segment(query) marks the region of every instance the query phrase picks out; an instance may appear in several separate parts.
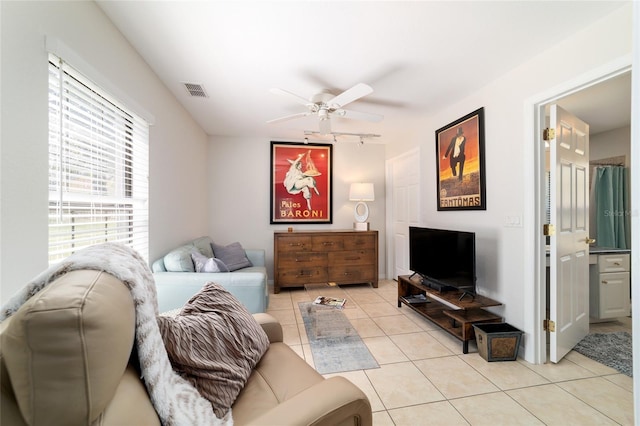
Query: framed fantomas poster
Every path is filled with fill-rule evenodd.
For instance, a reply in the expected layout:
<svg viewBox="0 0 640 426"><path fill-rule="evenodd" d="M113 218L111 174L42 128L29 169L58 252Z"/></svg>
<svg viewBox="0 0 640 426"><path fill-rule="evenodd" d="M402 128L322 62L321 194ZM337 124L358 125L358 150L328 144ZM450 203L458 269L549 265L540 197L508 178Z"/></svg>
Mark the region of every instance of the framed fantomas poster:
<svg viewBox="0 0 640 426"><path fill-rule="evenodd" d="M481 108L435 131L436 138L437 178L437 211L458 210L486 210L484 147L484 109Z"/></svg>
<svg viewBox="0 0 640 426"><path fill-rule="evenodd" d="M271 224L308 224L332 223L332 144L303 144L271 141Z"/></svg>

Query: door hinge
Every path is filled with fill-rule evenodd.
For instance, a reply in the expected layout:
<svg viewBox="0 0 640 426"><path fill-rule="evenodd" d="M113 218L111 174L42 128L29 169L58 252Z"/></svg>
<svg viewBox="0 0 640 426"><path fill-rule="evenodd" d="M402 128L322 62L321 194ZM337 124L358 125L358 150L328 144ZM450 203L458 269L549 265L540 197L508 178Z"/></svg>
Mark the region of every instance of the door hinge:
<svg viewBox="0 0 640 426"><path fill-rule="evenodd" d="M555 139L555 129L551 128L545 128L543 131L543 140L545 141L549 141L553 139Z"/></svg>
<svg viewBox="0 0 640 426"><path fill-rule="evenodd" d="M543 235L546 236L550 236L555 235L555 226L552 224L544 224L543 227Z"/></svg>
<svg viewBox="0 0 640 426"><path fill-rule="evenodd" d="M543 327L544 331L555 332L555 322L551 320L547 319L546 318L543 322Z"/></svg>

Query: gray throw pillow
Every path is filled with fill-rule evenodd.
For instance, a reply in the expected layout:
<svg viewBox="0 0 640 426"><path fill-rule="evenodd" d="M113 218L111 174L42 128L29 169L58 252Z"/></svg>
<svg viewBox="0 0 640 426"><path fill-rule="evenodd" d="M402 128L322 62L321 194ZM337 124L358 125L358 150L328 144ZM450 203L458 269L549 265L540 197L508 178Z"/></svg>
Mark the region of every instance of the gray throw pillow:
<svg viewBox="0 0 640 426"><path fill-rule="evenodd" d="M205 273L214 272L229 272L229 270L225 264L219 259L214 258L210 258L194 250L191 254L192 259L195 267L195 271L199 273L201 272Z"/></svg>
<svg viewBox="0 0 640 426"><path fill-rule="evenodd" d="M221 260L228 267L229 271L233 271L247 267L253 266L249 259L247 257L245 251L239 242L235 242L225 246L219 245L214 242L211 243L215 257Z"/></svg>

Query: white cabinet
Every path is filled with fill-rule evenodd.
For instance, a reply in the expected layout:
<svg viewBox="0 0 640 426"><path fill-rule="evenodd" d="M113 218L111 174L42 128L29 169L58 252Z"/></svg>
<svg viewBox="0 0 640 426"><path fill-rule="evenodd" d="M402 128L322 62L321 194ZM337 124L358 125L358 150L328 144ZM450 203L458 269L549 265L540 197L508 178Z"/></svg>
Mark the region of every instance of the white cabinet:
<svg viewBox="0 0 640 426"><path fill-rule="evenodd" d="M630 315L630 254L599 254L596 264L590 265L590 315L591 319L596 321L600 320L611 319Z"/></svg>

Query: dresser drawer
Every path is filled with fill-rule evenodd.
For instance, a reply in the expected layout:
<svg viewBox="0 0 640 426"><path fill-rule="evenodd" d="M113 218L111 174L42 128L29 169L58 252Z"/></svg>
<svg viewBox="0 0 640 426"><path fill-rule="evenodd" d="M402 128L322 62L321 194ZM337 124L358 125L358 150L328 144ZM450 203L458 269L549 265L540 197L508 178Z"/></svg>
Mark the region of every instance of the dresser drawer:
<svg viewBox="0 0 640 426"><path fill-rule="evenodd" d="M370 249L374 249L376 245L376 235L359 235L356 233L354 237L345 238L344 243L344 250L355 250Z"/></svg>
<svg viewBox="0 0 640 426"><path fill-rule="evenodd" d="M630 258L629 254L608 254L606 255L600 255L598 259L599 273L617 272L629 271L630 265Z"/></svg>
<svg viewBox="0 0 640 426"><path fill-rule="evenodd" d="M278 271L278 282L280 286L289 286L293 285L302 286L307 283L326 282L328 281L327 267L308 267L306 268L302 267L300 268L283 268Z"/></svg>
<svg viewBox="0 0 640 426"><path fill-rule="evenodd" d="M276 247L279 252L289 252L310 251L312 247L311 237L307 236L290 236L282 236L277 238L276 243Z"/></svg>
<svg viewBox="0 0 640 426"><path fill-rule="evenodd" d="M344 249L344 240L343 236L337 235L320 235L312 237L312 250L315 251L327 252L334 251L339 251Z"/></svg>
<svg viewBox="0 0 640 426"><path fill-rule="evenodd" d="M327 263L327 253L311 252L300 251L302 252L284 252L279 254L278 262L280 267L285 268L323 267L326 267Z"/></svg>
<svg viewBox="0 0 640 426"><path fill-rule="evenodd" d="M371 249L372 250L349 250L338 252L328 252L328 262L329 266L348 265L367 265L375 263L375 250Z"/></svg>
<svg viewBox="0 0 640 426"><path fill-rule="evenodd" d="M359 282L357 283L371 282L375 280L375 270L370 266L344 265L329 266L329 281L332 282Z"/></svg>

